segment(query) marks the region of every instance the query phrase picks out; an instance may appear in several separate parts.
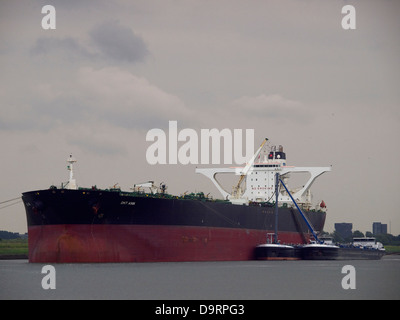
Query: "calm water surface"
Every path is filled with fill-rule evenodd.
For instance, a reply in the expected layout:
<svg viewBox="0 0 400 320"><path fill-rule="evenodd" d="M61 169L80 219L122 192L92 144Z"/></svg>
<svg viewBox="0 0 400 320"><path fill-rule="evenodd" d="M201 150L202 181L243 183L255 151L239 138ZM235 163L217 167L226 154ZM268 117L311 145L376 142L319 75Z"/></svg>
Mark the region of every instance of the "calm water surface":
<svg viewBox="0 0 400 320"><path fill-rule="evenodd" d="M273 299L400 299L400 256L386 256L382 260L374 261L269 261L212 262L146 263L94 264L52 264L56 271L56 289L43 290L41 283L44 276L41 271L44 264L31 264L26 260L0 260L0 299L164 299L190 300L195 299L227 299L231 300L248 299L262 300ZM341 272L344 265L351 265L355 267L356 275L356 289L343 290L341 281L346 275Z"/></svg>

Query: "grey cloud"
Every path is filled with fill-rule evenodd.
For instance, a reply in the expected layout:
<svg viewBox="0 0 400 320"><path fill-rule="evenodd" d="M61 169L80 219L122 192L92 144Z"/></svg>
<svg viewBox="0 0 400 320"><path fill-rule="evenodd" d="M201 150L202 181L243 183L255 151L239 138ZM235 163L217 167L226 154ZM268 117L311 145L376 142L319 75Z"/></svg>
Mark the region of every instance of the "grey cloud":
<svg viewBox="0 0 400 320"><path fill-rule="evenodd" d="M188 109L183 101L178 97L163 90L149 82L147 79L136 76L125 70L116 67L97 69L87 67L80 69L77 82L83 94L81 98L89 103L89 109L94 111L97 117L100 117L106 121L115 125L128 128L133 126L146 127L151 123L166 123L169 119L186 120L193 118L193 113Z"/></svg>
<svg viewBox="0 0 400 320"><path fill-rule="evenodd" d="M262 94L257 96L244 96L233 101L230 107L241 116L261 118L264 119L289 120L297 122L311 121L312 115L309 109L304 106L301 102L288 99L278 94L272 94L270 95Z"/></svg>
<svg viewBox="0 0 400 320"><path fill-rule="evenodd" d="M90 32L90 36L95 45L99 48L102 54L106 57L116 61L131 62L136 62L143 61L149 52L143 39L137 35L129 28L120 24L118 21L108 21L97 26Z"/></svg>
<svg viewBox="0 0 400 320"><path fill-rule="evenodd" d="M59 38L49 38L42 37L37 39L30 51L32 55L36 56L40 55L59 54L69 59L79 59L84 58L88 59L94 57L94 54L91 53L75 39L71 37Z"/></svg>
<svg viewBox="0 0 400 320"><path fill-rule="evenodd" d="M108 141L104 141L104 139L100 139L95 136L91 135L92 136L87 136L71 137L67 138L68 143L79 147L83 150L97 155L116 155L121 154L126 155L126 149L122 145L118 145L112 140Z"/></svg>
<svg viewBox="0 0 400 320"><path fill-rule="evenodd" d="M16 95L11 98L4 96L0 89L0 99L3 103L0 109L0 131L21 130L32 130L45 131L62 126L78 125L88 123L97 123L107 124L114 128L116 127L140 130L148 129L165 125L170 120L178 120L186 126L193 122L193 113L180 98L163 90L149 82L147 79L136 76L125 70L115 67L97 69L89 67L84 67L79 69L78 73L72 73L66 85L65 78L51 83L43 80L32 86L22 95ZM9 92L13 88L4 88L4 92Z"/></svg>
<svg viewBox="0 0 400 320"><path fill-rule="evenodd" d="M80 43L76 38L72 37L56 38L58 37L41 37L36 40L30 50L31 56L47 56L62 57L67 60L72 61L93 60L98 61L104 59L116 62L126 62L131 63L143 61L149 53L146 45L143 39L137 35L129 28L116 21L109 21L101 24L92 29L89 33L89 37L92 41L91 45L85 46Z"/></svg>

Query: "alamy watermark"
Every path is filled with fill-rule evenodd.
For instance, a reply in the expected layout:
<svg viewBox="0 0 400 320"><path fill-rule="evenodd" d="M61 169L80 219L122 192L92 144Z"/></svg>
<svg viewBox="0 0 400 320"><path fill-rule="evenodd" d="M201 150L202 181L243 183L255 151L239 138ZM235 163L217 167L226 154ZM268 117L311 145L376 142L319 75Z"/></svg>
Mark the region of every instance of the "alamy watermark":
<svg viewBox="0 0 400 320"><path fill-rule="evenodd" d="M41 12L46 15L42 18L41 25L44 30L55 30L56 28L56 10L54 6L50 5L45 5L44 7L43 5Z"/></svg>
<svg viewBox="0 0 400 320"><path fill-rule="evenodd" d="M45 290L52 289L56 289L56 271L54 266L50 265L45 265L44 267L43 265L41 272L42 274L46 274L43 278L41 282L42 288Z"/></svg>
<svg viewBox="0 0 400 320"><path fill-rule="evenodd" d="M350 5L346 5L342 7L342 14L344 14L346 15L342 18L341 25L344 30L355 30L356 28L356 11L354 6Z"/></svg>
<svg viewBox="0 0 400 320"><path fill-rule="evenodd" d="M186 128L178 131L178 125L177 121L169 121L168 133L161 129L156 128L148 131L146 137L146 141L153 142L147 149L146 154L146 159L149 164L199 164L221 164L221 152L223 149L223 164L233 164L233 160L237 165L243 164L253 156L254 152L254 129L245 129L245 154L243 155L243 129L230 129L226 128L221 130L215 128L211 129L200 129L200 136L197 131L190 128Z"/></svg>
<svg viewBox="0 0 400 320"><path fill-rule="evenodd" d="M356 11L354 5L346 5L342 7L341 13L344 14L341 21L341 25L344 30L352 30L356 29ZM41 19L41 25L44 30L56 30L56 10L54 6L50 5L46 5L41 8L41 13L46 15Z"/></svg>
<svg viewBox="0 0 400 320"><path fill-rule="evenodd" d="M350 265L345 265L344 267L343 265L341 272L342 274L346 274L346 276L344 276L341 282L342 288L345 290L352 289L356 289L356 271L354 266Z"/></svg>

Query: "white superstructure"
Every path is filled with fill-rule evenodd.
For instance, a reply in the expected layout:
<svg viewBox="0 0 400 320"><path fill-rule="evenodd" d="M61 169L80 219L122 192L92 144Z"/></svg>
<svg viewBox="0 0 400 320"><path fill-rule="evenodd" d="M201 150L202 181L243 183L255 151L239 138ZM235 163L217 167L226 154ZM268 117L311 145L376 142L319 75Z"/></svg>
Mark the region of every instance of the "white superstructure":
<svg viewBox="0 0 400 320"><path fill-rule="evenodd" d="M353 241L353 246L363 248L370 248L374 249L385 250L382 243L378 242L376 242L376 239L372 237L362 237L360 238L354 238Z"/></svg>
<svg viewBox="0 0 400 320"><path fill-rule="evenodd" d="M283 147L272 146L268 152L263 151L264 142L250 161L244 168L196 168L196 173L201 173L210 179L221 193L224 198L235 204L248 204L251 202L275 202L275 173L278 172L286 185L288 185L289 173L305 172L310 174L309 180L301 187L294 190L289 189L297 203L308 209L311 209L311 195L310 188L317 177L326 172L331 171L331 167L302 167L288 166L286 160L286 155L283 151ZM235 174L240 176L239 184L235 187L231 193L225 190L216 178L217 174ZM279 193L278 202L282 205L293 206L292 202L289 196L285 190L281 188Z"/></svg>

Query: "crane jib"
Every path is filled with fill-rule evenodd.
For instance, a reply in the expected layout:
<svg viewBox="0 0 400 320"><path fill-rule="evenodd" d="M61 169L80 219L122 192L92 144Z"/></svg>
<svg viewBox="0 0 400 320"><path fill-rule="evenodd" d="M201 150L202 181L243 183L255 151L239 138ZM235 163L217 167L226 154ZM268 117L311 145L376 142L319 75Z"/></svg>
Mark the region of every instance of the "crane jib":
<svg viewBox="0 0 400 320"><path fill-rule="evenodd" d="M282 184L289 195L291 199L295 205L302 217L306 223L308 227L312 233L315 239L318 243L322 243L318 238L313 228L307 218L303 213L301 209L299 207L294 199L286 186L283 182L282 179L279 179L279 180Z"/></svg>

